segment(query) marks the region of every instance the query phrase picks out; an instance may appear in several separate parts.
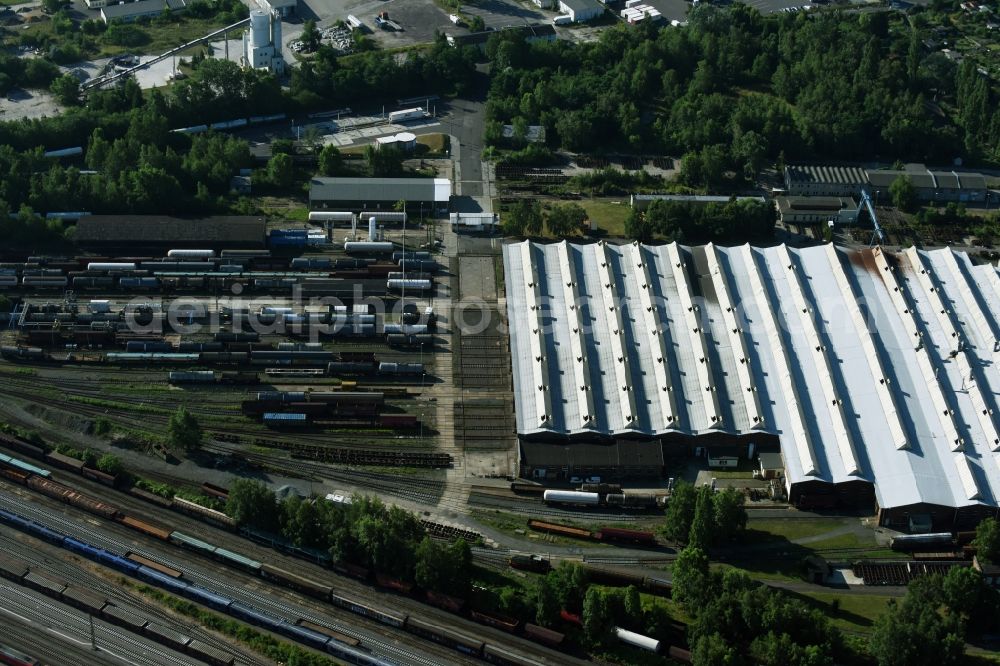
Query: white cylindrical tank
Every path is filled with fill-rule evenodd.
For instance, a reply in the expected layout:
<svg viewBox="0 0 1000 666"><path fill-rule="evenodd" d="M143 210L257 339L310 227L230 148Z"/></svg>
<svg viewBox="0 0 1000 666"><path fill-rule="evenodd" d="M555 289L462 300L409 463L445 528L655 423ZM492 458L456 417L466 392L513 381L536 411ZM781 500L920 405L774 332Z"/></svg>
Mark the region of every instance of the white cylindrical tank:
<svg viewBox="0 0 1000 666"><path fill-rule="evenodd" d="M384 212L377 212L371 213L371 216L375 218L379 222L397 222L401 223L407 220L407 216L405 212L393 211L388 211Z"/></svg>
<svg viewBox="0 0 1000 666"><path fill-rule="evenodd" d="M394 250L394 246L392 242L369 242L360 241L356 242L345 242L344 249L346 253L372 254L389 254Z"/></svg>
<svg viewBox="0 0 1000 666"><path fill-rule="evenodd" d="M267 46L270 42L270 18L267 12L259 10L252 10L250 13L251 43L253 47Z"/></svg>
<svg viewBox="0 0 1000 666"><path fill-rule="evenodd" d="M282 22L280 14L276 11L271 13L271 44L274 46L276 55L281 53L282 37Z"/></svg>
<svg viewBox="0 0 1000 666"><path fill-rule="evenodd" d="M369 224L368 239L371 243L377 241L377 222L375 217L369 217Z"/></svg>
<svg viewBox="0 0 1000 666"><path fill-rule="evenodd" d="M174 249L167 252L167 257L174 258L201 258L206 259L215 257L215 252L212 250L186 249Z"/></svg>
<svg viewBox="0 0 1000 666"><path fill-rule="evenodd" d="M422 279L388 279L386 286L387 290L402 290L406 289L416 291L426 291L432 289L433 285L432 280Z"/></svg>
<svg viewBox="0 0 1000 666"><path fill-rule="evenodd" d="M548 502L588 505L597 505L600 501L600 495L597 493L591 493L572 491L546 490L543 495L543 501Z"/></svg>
<svg viewBox="0 0 1000 666"><path fill-rule="evenodd" d="M621 642L656 653L660 651L660 641L656 639L620 628L616 626L615 631L616 635Z"/></svg>
<svg viewBox="0 0 1000 666"><path fill-rule="evenodd" d="M349 212L340 212L314 211L309 213L308 218L310 222L322 222L331 221L348 222L354 219L353 213Z"/></svg>
<svg viewBox="0 0 1000 666"><path fill-rule="evenodd" d="M408 132L403 132L395 135L396 142L404 149L409 151L414 149L416 144L416 138L415 134Z"/></svg>
<svg viewBox="0 0 1000 666"><path fill-rule="evenodd" d="M136 271L136 263L99 263L93 263L88 263L87 268L88 271Z"/></svg>

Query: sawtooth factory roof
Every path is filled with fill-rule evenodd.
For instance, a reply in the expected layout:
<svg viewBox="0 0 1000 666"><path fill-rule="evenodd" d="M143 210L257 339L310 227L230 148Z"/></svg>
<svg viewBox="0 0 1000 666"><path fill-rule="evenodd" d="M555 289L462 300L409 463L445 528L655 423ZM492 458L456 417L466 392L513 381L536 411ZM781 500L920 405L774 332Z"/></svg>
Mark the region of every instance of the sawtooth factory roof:
<svg viewBox="0 0 1000 666"><path fill-rule="evenodd" d="M1000 413L997 409L1000 371L994 361L1000 350L1000 279L992 265L974 266L965 254L950 250L918 251L847 250L825 245L805 249L666 245L540 244L525 242L505 245L504 254L518 431L521 435L577 438L771 432L779 437L789 483L871 481L881 508L925 503L957 507L978 504L996 506L1000 497Z"/></svg>

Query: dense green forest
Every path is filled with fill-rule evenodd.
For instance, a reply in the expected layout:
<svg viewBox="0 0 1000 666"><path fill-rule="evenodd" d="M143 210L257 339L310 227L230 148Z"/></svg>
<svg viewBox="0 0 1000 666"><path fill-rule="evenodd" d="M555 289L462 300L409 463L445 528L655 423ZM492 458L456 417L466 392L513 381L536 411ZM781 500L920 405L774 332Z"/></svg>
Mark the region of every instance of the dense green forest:
<svg viewBox="0 0 1000 666"><path fill-rule="evenodd" d="M941 52L925 52L921 30L911 27L909 16L901 13L779 13L764 17L749 6L739 4L723 9L703 6L692 9L687 27L658 30L651 26L619 26L604 31L597 42L524 43L514 36L498 35L487 47L494 70L487 112L492 123L544 124L549 144L573 151L683 154L693 167L681 176L689 185L711 185L725 168L753 176L767 160L818 159L827 160L895 159L945 163L959 156L971 161L1000 159L1000 114L995 113L997 97L970 60L958 67Z"/></svg>
<svg viewBox="0 0 1000 666"><path fill-rule="evenodd" d="M29 211L82 210L98 213L172 213L245 212L246 202L229 198L229 177L252 162L246 141L213 134L188 136L171 133L170 129L237 118L244 114L288 113L428 91L443 93L461 91L471 80L476 56L470 51L454 50L442 38L423 52L414 52L401 64L389 53L374 52L338 59L328 47L321 47L314 62L293 74L290 90L283 90L274 75L240 68L233 62L199 58L191 76L166 90L142 91L132 79L111 90L90 92L83 103L56 117L0 123L0 212L25 210L17 219L2 214L4 237L16 241L40 241L61 231L57 223L46 227ZM70 167L42 156L43 149L83 146L84 165ZM261 172L260 184L277 185L270 169Z"/></svg>

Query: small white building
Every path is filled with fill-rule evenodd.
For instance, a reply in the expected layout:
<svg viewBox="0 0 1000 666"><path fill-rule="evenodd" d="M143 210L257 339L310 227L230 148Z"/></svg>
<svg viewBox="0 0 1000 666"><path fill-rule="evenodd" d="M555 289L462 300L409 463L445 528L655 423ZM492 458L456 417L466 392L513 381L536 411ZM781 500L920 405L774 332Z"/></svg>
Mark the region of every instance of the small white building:
<svg viewBox="0 0 1000 666"><path fill-rule="evenodd" d="M297 12L297 0L257 0L257 5L264 11L268 13L276 12L280 17L286 17Z"/></svg>
<svg viewBox="0 0 1000 666"><path fill-rule="evenodd" d="M498 217L496 214L487 212L462 212L460 213L454 212L450 214L450 221L453 231L458 232L463 231L489 231L493 229L498 222Z"/></svg>
<svg viewBox="0 0 1000 666"><path fill-rule="evenodd" d="M597 0L559 0L559 8L562 13L570 17L572 22L584 22L592 20L601 16L604 12L604 6L600 4Z"/></svg>
<svg viewBox="0 0 1000 666"><path fill-rule="evenodd" d="M255 69L266 69L276 74L283 74L285 66L281 46L282 42L281 17L277 12L267 12L260 10L250 10L250 28L243 35L243 66Z"/></svg>

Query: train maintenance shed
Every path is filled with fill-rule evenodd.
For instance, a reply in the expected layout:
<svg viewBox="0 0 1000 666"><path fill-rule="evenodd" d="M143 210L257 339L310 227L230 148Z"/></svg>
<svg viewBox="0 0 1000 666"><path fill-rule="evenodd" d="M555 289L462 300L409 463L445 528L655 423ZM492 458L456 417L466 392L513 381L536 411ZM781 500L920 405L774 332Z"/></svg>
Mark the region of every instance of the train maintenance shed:
<svg viewBox="0 0 1000 666"><path fill-rule="evenodd" d="M504 246L506 287L518 435L524 441L566 445L627 439L660 443L666 457L718 451L781 450L788 500L801 507L878 506L880 524L905 527L913 515L929 515L936 529L971 526L985 515L997 515L1000 498L1000 369L994 359L1000 347L1000 276L991 265L974 265L966 254L947 249L928 251L845 250L829 244L805 249L666 245L541 244L525 241Z"/></svg>
<svg viewBox="0 0 1000 666"><path fill-rule="evenodd" d="M82 248L98 252L147 250L152 251L186 248L209 249L261 249L265 247L266 218L255 216L215 216L204 218L184 218L148 215L90 215L81 218L76 225L74 242Z"/></svg>

